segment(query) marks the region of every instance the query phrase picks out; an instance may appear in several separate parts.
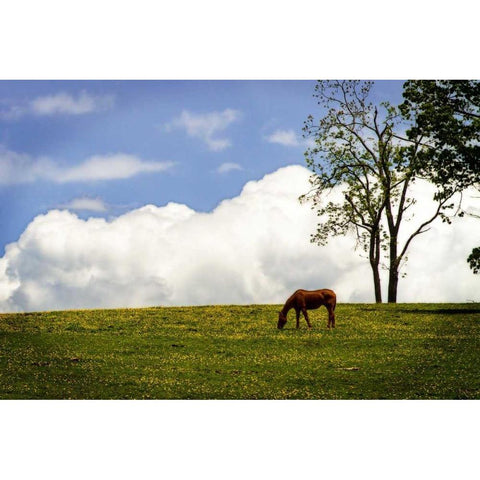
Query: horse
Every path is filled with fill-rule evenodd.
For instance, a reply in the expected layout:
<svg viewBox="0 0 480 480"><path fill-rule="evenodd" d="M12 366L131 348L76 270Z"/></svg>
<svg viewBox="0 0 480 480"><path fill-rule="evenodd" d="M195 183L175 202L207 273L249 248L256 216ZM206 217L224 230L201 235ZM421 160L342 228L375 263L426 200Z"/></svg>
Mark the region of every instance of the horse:
<svg viewBox="0 0 480 480"><path fill-rule="evenodd" d="M277 328L282 329L287 321L287 315L290 309L295 309L296 313L296 328L299 329L300 311L302 312L309 328L312 327L308 317L307 310L312 309L316 309L323 305L328 309L328 328L335 328L335 316L334 312L336 305L336 296L335 292L329 289L323 289L311 291L300 289L292 294L285 303L283 308L279 313Z"/></svg>

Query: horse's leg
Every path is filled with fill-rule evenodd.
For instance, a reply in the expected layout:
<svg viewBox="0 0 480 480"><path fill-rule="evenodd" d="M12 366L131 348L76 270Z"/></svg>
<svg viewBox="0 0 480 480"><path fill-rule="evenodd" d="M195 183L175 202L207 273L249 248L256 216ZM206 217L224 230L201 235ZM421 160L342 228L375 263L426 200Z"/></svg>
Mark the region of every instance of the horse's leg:
<svg viewBox="0 0 480 480"><path fill-rule="evenodd" d="M328 323L327 328L335 328L335 320L334 307L331 305L327 305L328 315Z"/></svg>
<svg viewBox="0 0 480 480"><path fill-rule="evenodd" d="M312 328L312 327L309 320L306 307L304 305L302 308L302 311L308 326L308 328Z"/></svg>
<svg viewBox="0 0 480 480"><path fill-rule="evenodd" d="M297 330L299 328L300 314L300 310L298 309L296 309L296 326Z"/></svg>

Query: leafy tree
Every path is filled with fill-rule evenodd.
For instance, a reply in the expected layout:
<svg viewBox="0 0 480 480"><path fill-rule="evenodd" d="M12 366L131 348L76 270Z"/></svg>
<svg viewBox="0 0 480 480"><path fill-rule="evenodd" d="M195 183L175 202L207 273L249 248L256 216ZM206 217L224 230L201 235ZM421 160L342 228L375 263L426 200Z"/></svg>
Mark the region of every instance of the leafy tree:
<svg viewBox="0 0 480 480"><path fill-rule="evenodd" d="M461 191L470 186L480 185L480 80L417 80L404 83L404 103L399 107L406 118L415 122L407 133L410 139L422 137L424 144L417 167L418 174L425 176L448 192ZM480 247L474 249L467 260L474 273L478 273L480 264Z"/></svg>
<svg viewBox="0 0 480 480"><path fill-rule="evenodd" d="M476 274L480 272L480 247L477 247L473 249L471 253L467 259L470 265L470 268L474 271L472 272Z"/></svg>
<svg viewBox="0 0 480 480"><path fill-rule="evenodd" d="M322 219L312 237L312 241L324 246L330 236L343 235L352 230L356 232L358 242L367 253L373 275L376 302L382 302L379 267L381 263L382 249L387 251L389 276L388 289L388 302L396 302L400 269L412 240L428 229L428 225L440 215L450 195L437 196L437 209L434 215L427 219L411 232L403 244L399 245L399 231L406 212L416 201L409 196L409 189L415 179L417 156L422 147L420 141L403 138L398 134L402 131L400 114L396 108L385 102L376 106L368 98L373 82L353 81L320 81L316 84L314 96L325 114L317 122L311 114L304 124L304 136L314 138L315 144L305 152L306 162L313 172L310 181L312 189L300 199L304 201L311 201L318 214ZM339 198L329 195L336 186L341 192Z"/></svg>
<svg viewBox="0 0 480 480"><path fill-rule="evenodd" d="M381 252L381 218L385 206L382 188L374 174L376 157L368 153L369 148L365 142L364 130L367 116L372 113L372 106L366 102L370 86L367 82L362 85L356 82L319 82L315 88L319 105L328 109L327 115L321 119L318 126L314 124L314 116L309 116L303 129L306 135L315 137L315 146L305 153L308 166L317 173L310 178L312 190L300 199L304 201L311 200L320 217L326 216L326 221L318 224L317 231L312 237L312 241L322 245L327 244L329 236L344 235L350 230L354 228L359 242L368 255L373 277L376 302L382 302L381 283L379 268ZM340 184L343 188L343 195L339 201L332 200L325 202L327 192ZM316 162L318 155L322 161Z"/></svg>

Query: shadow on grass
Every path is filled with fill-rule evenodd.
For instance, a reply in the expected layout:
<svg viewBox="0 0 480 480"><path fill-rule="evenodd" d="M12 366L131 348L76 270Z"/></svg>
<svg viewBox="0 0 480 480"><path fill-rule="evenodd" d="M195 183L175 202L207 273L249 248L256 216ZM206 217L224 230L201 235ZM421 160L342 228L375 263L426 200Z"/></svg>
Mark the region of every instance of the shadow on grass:
<svg viewBox="0 0 480 480"><path fill-rule="evenodd" d="M474 314L480 314L480 308L473 309L471 308L467 309L463 309L453 308L451 309L446 308L442 309L399 309L395 311L402 313L408 313L424 315L430 315L434 314L449 315Z"/></svg>
<svg viewBox="0 0 480 480"><path fill-rule="evenodd" d="M442 315L450 315L473 314L480 314L480 306L451 307L437 308L423 308L414 306L410 307L405 305L387 304L381 304L377 306L360 307L360 310L369 312L384 311L388 312L389 311L399 314L410 314L433 315L437 314Z"/></svg>

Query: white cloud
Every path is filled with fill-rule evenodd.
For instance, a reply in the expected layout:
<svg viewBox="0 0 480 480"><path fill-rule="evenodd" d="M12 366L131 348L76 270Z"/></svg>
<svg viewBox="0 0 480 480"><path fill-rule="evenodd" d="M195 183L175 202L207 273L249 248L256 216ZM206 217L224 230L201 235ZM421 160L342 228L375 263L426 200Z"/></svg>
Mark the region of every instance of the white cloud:
<svg viewBox="0 0 480 480"><path fill-rule="evenodd" d="M132 155L122 154L114 154L105 156L94 156L86 160L77 166L65 168L57 168L50 173L52 180L61 183L77 181L124 179L146 172L161 172L173 167L173 162L164 162L144 161Z"/></svg>
<svg viewBox="0 0 480 480"><path fill-rule="evenodd" d="M417 237L413 240L408 253L408 261L402 271L408 275L405 279L400 280L399 289L399 301L418 302L465 302L473 300L480 301L478 290L479 275L474 275L470 269L466 260L472 249L480 244L480 235L471 232L478 232L480 228L480 220L475 218L457 218L452 218L452 225L447 224L438 219L430 225L429 231ZM408 222L403 222L400 234L400 242L404 242L408 235L425 220L433 215L436 209L432 199L434 192L434 187L424 181L417 181L411 190L411 196L417 200L417 204L413 207ZM474 205L478 205L478 193L473 190L463 195L463 206L468 209Z"/></svg>
<svg viewBox="0 0 480 480"><path fill-rule="evenodd" d="M271 143L277 143L286 146L298 146L300 143L297 138L296 133L291 129L289 130L277 130L267 137L265 138Z"/></svg>
<svg viewBox="0 0 480 480"><path fill-rule="evenodd" d="M238 110L230 109L226 109L220 113L216 111L202 114L193 113L186 110L182 111L181 115L166 125L167 131L177 128L185 129L186 133L191 137L198 138L205 142L209 149L213 151L218 151L223 150L231 146L231 141L227 138L218 138L218 133L223 131L242 116Z"/></svg>
<svg viewBox="0 0 480 480"><path fill-rule="evenodd" d="M65 208L71 210L78 211L82 211L103 212L107 211L107 206L102 199L98 198L82 197L78 197L65 204L61 205L61 208Z"/></svg>
<svg viewBox="0 0 480 480"><path fill-rule="evenodd" d="M269 143L273 143L278 144L285 146L297 147L300 146L313 146L314 141L313 143L312 139L307 139L299 138L293 129L284 130L278 129L271 134L265 138Z"/></svg>
<svg viewBox="0 0 480 480"><path fill-rule="evenodd" d="M243 170L242 166L236 163L229 162L225 162L220 165L217 170L217 173L221 173L221 174L236 170Z"/></svg>
<svg viewBox="0 0 480 480"><path fill-rule="evenodd" d="M46 180L58 183L104 180L125 179L146 172L162 172L174 166L174 162L145 161L133 155L120 153L101 156L99 155L93 156L76 165L63 165L45 157L33 158L28 155L10 151L5 149L0 149L0 184L9 184L28 183L40 180Z"/></svg>
<svg viewBox="0 0 480 480"><path fill-rule="evenodd" d="M40 178L44 178L46 174L56 168L55 163L48 159L44 158L40 158L34 159L27 154L19 153L0 147L0 183L5 185L10 184L27 183L32 182Z"/></svg>
<svg viewBox="0 0 480 480"><path fill-rule="evenodd" d="M7 109L0 112L1 116L5 119L15 120L25 115L45 116L62 115L81 115L99 111L107 110L113 107L115 99L113 95L93 95L83 90L76 96L64 92L60 92L50 95L38 97L21 104L10 105Z"/></svg>
<svg viewBox="0 0 480 480"><path fill-rule="evenodd" d="M114 103L114 99L113 95L107 95L99 96L91 95L83 90L76 98L68 93L61 92L53 95L38 97L30 102L30 107L33 114L42 116L47 115L65 114L72 115L80 115L110 109Z"/></svg>
<svg viewBox="0 0 480 480"><path fill-rule="evenodd" d="M280 303L297 288L332 288L337 291L339 302L370 302L374 300L369 263L353 250L353 238L337 237L324 248L308 242L318 219L308 206L299 204L297 199L308 187L309 170L299 166L289 166L246 184L239 196L222 202L210 213L198 213L183 205L171 203L162 207L148 205L108 221L101 218L80 219L69 211L53 210L34 219L16 242L7 246L5 255L0 261L0 307L2 311L158 305ZM408 277L399 283L399 301L456 301L479 300L478 279L469 270L466 257L479 240L470 234L479 227L477 218L456 219L451 227L440 222L413 243L407 266ZM431 208L430 194L418 181L423 207L415 206L417 214L405 230L412 228L420 213Z"/></svg>
<svg viewBox="0 0 480 480"><path fill-rule="evenodd" d="M19 307L16 305L12 305L10 297L15 290L21 286L20 282L14 275L12 276L8 270L7 272L8 264L8 260L6 256L0 259L0 305L3 305L7 312L12 306L13 310L18 310Z"/></svg>

